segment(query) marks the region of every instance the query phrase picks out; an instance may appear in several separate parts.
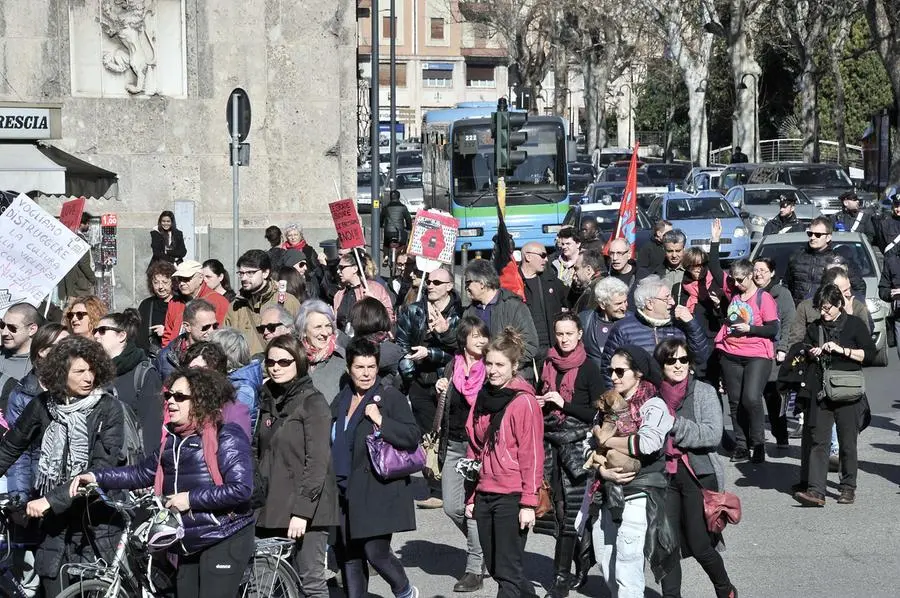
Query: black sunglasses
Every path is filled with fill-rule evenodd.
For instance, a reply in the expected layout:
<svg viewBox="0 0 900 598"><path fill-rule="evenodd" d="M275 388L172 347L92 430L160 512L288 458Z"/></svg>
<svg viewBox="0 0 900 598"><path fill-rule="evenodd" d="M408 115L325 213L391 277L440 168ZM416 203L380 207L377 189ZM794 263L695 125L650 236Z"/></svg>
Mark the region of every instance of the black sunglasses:
<svg viewBox="0 0 900 598"><path fill-rule="evenodd" d="M615 376L620 379L624 378L626 372L630 371L630 368L610 368L609 370L610 374Z"/></svg>
<svg viewBox="0 0 900 598"><path fill-rule="evenodd" d="M79 311L77 312L70 312L66 315L67 319L72 320L76 318L80 321L89 315L87 311Z"/></svg>
<svg viewBox="0 0 900 598"><path fill-rule="evenodd" d="M273 333L283 324L279 323L271 323L267 324L262 324L255 327L257 332L260 334L264 334L266 332Z"/></svg>
<svg viewBox="0 0 900 598"><path fill-rule="evenodd" d="M291 365L296 360L292 359L280 359L276 360L268 358L266 358L264 362L266 367L270 368L277 364L280 368L285 368Z"/></svg>
<svg viewBox="0 0 900 598"><path fill-rule="evenodd" d="M671 357L664 360L665 365L670 366L674 365L677 363L684 365L688 364L690 360L687 356L682 356L680 357Z"/></svg>
<svg viewBox="0 0 900 598"><path fill-rule="evenodd" d="M218 330L219 326L218 322L213 322L215 323L208 324L201 327L201 332L205 332L211 329L216 330Z"/></svg>
<svg viewBox="0 0 900 598"><path fill-rule="evenodd" d="M119 332L124 332L121 328L110 326L100 326L95 329L95 334L103 335L110 331Z"/></svg>
<svg viewBox="0 0 900 598"><path fill-rule="evenodd" d="M744 277L740 278L736 277L733 277L734 281L738 284L743 284L745 280L747 280L748 277Z"/></svg>
<svg viewBox="0 0 900 598"><path fill-rule="evenodd" d="M10 333L15 334L19 331L19 326L14 325L5 323L3 320L0 320L0 330L8 329Z"/></svg>
<svg viewBox="0 0 900 598"><path fill-rule="evenodd" d="M163 392L165 400L173 399L177 402L181 402L192 399L191 395L167 390Z"/></svg>
<svg viewBox="0 0 900 598"><path fill-rule="evenodd" d="M450 281L447 281L435 280L430 279L426 281L426 284L430 286L440 286L446 284L450 284Z"/></svg>
<svg viewBox="0 0 900 598"><path fill-rule="evenodd" d="M820 238L830 233L827 233L810 231L806 231L807 236L810 238L814 237L816 238Z"/></svg>

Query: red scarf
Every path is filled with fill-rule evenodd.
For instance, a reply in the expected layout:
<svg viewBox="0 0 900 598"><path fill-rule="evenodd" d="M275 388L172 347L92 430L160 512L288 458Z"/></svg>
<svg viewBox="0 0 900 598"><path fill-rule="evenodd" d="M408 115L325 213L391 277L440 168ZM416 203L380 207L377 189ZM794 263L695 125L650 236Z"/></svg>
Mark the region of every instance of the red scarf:
<svg viewBox="0 0 900 598"><path fill-rule="evenodd" d="M562 355L554 345L549 350L541 374L541 379L545 387L545 392L558 392L566 403L571 402L574 392L574 385L579 369L587 357L583 343L579 342L576 347L568 355ZM560 373L564 374L558 388L556 380Z"/></svg>
<svg viewBox="0 0 900 598"><path fill-rule="evenodd" d="M639 429L642 424L642 418L640 414L640 408L650 399L657 396L657 389L652 383L646 380L641 380L635 392L630 399L628 399L629 410L632 422L636 429Z"/></svg>
<svg viewBox="0 0 900 598"><path fill-rule="evenodd" d="M208 423L203 426L201 431L202 449L205 462L215 485L223 486L223 478L220 471L217 459L218 446L217 429L215 425ZM162 455L165 449L168 431L165 427L163 431L154 483L154 490L156 495L161 496L163 492L164 473L161 465ZM197 428L194 422L174 427L175 432L182 438L197 432Z"/></svg>
<svg viewBox="0 0 900 598"><path fill-rule="evenodd" d="M674 416L676 411L681 405L685 399L690 378L686 378L678 383L671 383L666 380L663 381L660 387L660 395L666 404L671 415ZM666 457L666 472L674 475L677 471L677 466L683 452L675 446L671 435L667 436L665 451Z"/></svg>
<svg viewBox="0 0 900 598"><path fill-rule="evenodd" d="M328 340L328 344L324 348L320 349L312 345L304 336L302 341L310 367L317 364L328 360L334 352L336 345L336 335L331 335Z"/></svg>
<svg viewBox="0 0 900 598"><path fill-rule="evenodd" d="M286 241L280 247L286 250L293 249L302 251L307 245L306 240L302 240L295 244L291 244L290 242Z"/></svg>
<svg viewBox="0 0 900 598"><path fill-rule="evenodd" d="M484 363L481 359L473 363L467 374L465 357L461 355L456 355L454 361L452 379L452 383L457 390L464 396L469 406L473 406L484 381L486 372Z"/></svg>

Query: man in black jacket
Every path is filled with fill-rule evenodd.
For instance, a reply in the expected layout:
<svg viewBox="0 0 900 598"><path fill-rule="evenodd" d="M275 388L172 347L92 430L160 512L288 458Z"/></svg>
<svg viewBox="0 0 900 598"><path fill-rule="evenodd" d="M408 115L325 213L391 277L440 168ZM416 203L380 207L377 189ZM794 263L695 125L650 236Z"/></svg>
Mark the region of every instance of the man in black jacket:
<svg viewBox="0 0 900 598"><path fill-rule="evenodd" d="M836 255L831 246L833 228L831 220L823 215L812 220L807 230L809 241L807 246L799 250L791 256L782 284L789 289L796 305L813 295L820 285L821 276L827 264L835 260ZM866 288L865 282L854 269L848 265L851 287L855 293L865 293Z"/></svg>
<svg viewBox="0 0 900 598"><path fill-rule="evenodd" d="M398 241L400 246L405 246L412 226L412 222L410 214L407 208L400 200L400 192L395 189L390 191L390 201L382 208L381 217L381 226L383 230L384 240L386 248L392 239Z"/></svg>
<svg viewBox="0 0 900 598"><path fill-rule="evenodd" d="M763 231L763 236L775 234L781 234L789 232L798 232L802 230L802 224L798 219L795 212L796 200L795 196L781 195L779 201L779 214L767 222Z"/></svg>
<svg viewBox="0 0 900 598"><path fill-rule="evenodd" d="M662 269L665 261L665 251L662 240L665 234L672 230L673 226L669 221L663 220L659 220L653 226L652 234L650 238L650 242L643 245L637 252L637 268L648 272L657 273Z"/></svg>
<svg viewBox="0 0 900 598"><path fill-rule="evenodd" d="M877 222L876 231L876 244L886 257L889 254L900 254L900 193L895 193L891 198L891 203L892 207L890 216L883 217Z"/></svg>
<svg viewBox="0 0 900 598"><path fill-rule="evenodd" d="M895 334L900 339L900 303L900 254L896 253L889 253L885 256L881 279L879 283L879 294L880 298L891 306L891 310L893 317ZM900 354L900 341L897 345L898 356Z"/></svg>
<svg viewBox="0 0 900 598"><path fill-rule="evenodd" d="M860 200L855 192L849 191L842 194L840 197L842 204L842 210L832 215L833 229L839 232L859 232L864 234L873 245L875 244L875 228L870 214L860 209Z"/></svg>
<svg viewBox="0 0 900 598"><path fill-rule="evenodd" d="M537 332L539 352L537 358L540 362L554 341L553 336L552 324L555 317L566 305L566 289L559 279L553 268L547 268L547 249L539 242L529 242L522 247L522 260L520 268L525 288L525 302L531 314Z"/></svg>

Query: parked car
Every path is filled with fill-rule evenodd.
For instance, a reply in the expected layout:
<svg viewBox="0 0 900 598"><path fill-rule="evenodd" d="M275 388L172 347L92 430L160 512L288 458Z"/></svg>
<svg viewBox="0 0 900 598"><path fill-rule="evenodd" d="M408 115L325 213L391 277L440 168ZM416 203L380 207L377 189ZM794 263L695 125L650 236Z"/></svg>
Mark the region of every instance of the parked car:
<svg viewBox="0 0 900 598"><path fill-rule="evenodd" d="M603 171L598 180L609 182L626 181L629 168L628 166L610 166ZM645 172L639 171L637 173L637 179L638 185L650 186L650 182Z"/></svg>
<svg viewBox="0 0 900 598"><path fill-rule="evenodd" d="M720 193L724 194L736 185L742 185L748 182L750 175L758 168L759 164L751 163L737 163L726 166L720 174L716 188Z"/></svg>
<svg viewBox="0 0 900 598"><path fill-rule="evenodd" d="M415 215L418 211L424 207L424 196L422 178L423 172L421 167L401 168L398 167L396 178L396 187L400 194L400 200L407 208L411 215Z"/></svg>
<svg viewBox="0 0 900 598"><path fill-rule="evenodd" d="M878 284L881 277L881 269L875 251L861 232L835 232L832 237L832 247L835 252L843 256L854 270L861 275L866 284L865 301L874 323L873 336L877 350L877 355L872 365L888 366L887 319L890 313L890 305L880 299L878 292ZM767 257L773 259L776 267L775 280L783 280L791 256L808 244L808 238L804 232L764 236L753 250L752 258Z"/></svg>
<svg viewBox="0 0 900 598"><path fill-rule="evenodd" d="M748 178L749 183L781 183L794 186L805 193L821 210L823 214L829 215L841 210L840 194L850 191L855 191L855 186L841 166L834 164L818 164L785 162L761 164ZM858 194L864 207L868 207L874 202L875 196L871 193L859 191Z"/></svg>
<svg viewBox="0 0 900 598"><path fill-rule="evenodd" d="M582 220L585 216L591 216L597 220L598 227L603 239L608 239L615 229L619 215L620 201L602 202L570 206L562 225L571 225L580 231ZM635 247L639 248L649 241L652 233L652 224L644 211L639 207L636 216L635 239Z"/></svg>
<svg viewBox="0 0 900 598"><path fill-rule="evenodd" d="M571 162L567 164L569 183L569 190L570 194L577 193L582 194L588 186L596 180L597 174L593 166L590 162Z"/></svg>
<svg viewBox="0 0 900 598"><path fill-rule="evenodd" d="M690 163L673 162L673 163L647 163L644 168L651 185L658 187L668 187L670 183L680 186L691 169Z"/></svg>
<svg viewBox="0 0 900 598"><path fill-rule="evenodd" d="M790 197L796 201L795 212L798 219L802 222L807 223L821 214L819 207L813 204L805 194L794 187L777 183L775 184L754 184L738 185L731 188L725 196L726 200L738 210L751 234L751 243L757 243L762 236L766 224L779 213L781 197Z"/></svg>
<svg viewBox="0 0 900 598"><path fill-rule="evenodd" d="M357 176L357 208L359 213L367 213L371 212L372 206L371 187L372 181L372 173L370 169L359 169ZM388 185L387 177L380 173L380 183L379 188L383 194L384 189L386 189Z"/></svg>
<svg viewBox="0 0 900 598"><path fill-rule="evenodd" d="M686 235L686 247L701 247L708 252L710 245L711 226L714 219L721 219L724 234L720 240L720 256L723 261L732 261L748 257L750 253L750 243L748 231L736 209L720 194L713 191L702 191L697 194L691 194L680 191L666 193L653 201L647 213L652 223L664 219L672 223L673 227L680 230Z"/></svg>
<svg viewBox="0 0 900 598"><path fill-rule="evenodd" d="M687 175L682 183L681 188L684 192L691 193L696 193L699 191L715 189L718 187L719 178L725 167L713 166L705 167L693 167Z"/></svg>

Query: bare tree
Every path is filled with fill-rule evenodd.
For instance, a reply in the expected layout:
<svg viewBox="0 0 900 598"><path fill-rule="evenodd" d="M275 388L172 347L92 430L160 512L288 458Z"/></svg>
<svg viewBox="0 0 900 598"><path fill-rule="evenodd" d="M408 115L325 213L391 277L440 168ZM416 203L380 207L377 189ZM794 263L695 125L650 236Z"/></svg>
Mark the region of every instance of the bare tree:
<svg viewBox="0 0 900 598"><path fill-rule="evenodd" d="M875 46L888 74L892 88L896 118L900 121L900 0L864 0L867 18Z"/></svg>
<svg viewBox="0 0 900 598"><path fill-rule="evenodd" d="M844 79L841 69L842 56L850 34L851 20L862 8L861 3L856 0L848 0L844 3L837 6L837 13L830 21L830 42L827 46L829 65L834 82L833 115L836 139L838 146L838 162L846 168L849 164L847 151L846 128L846 95Z"/></svg>

